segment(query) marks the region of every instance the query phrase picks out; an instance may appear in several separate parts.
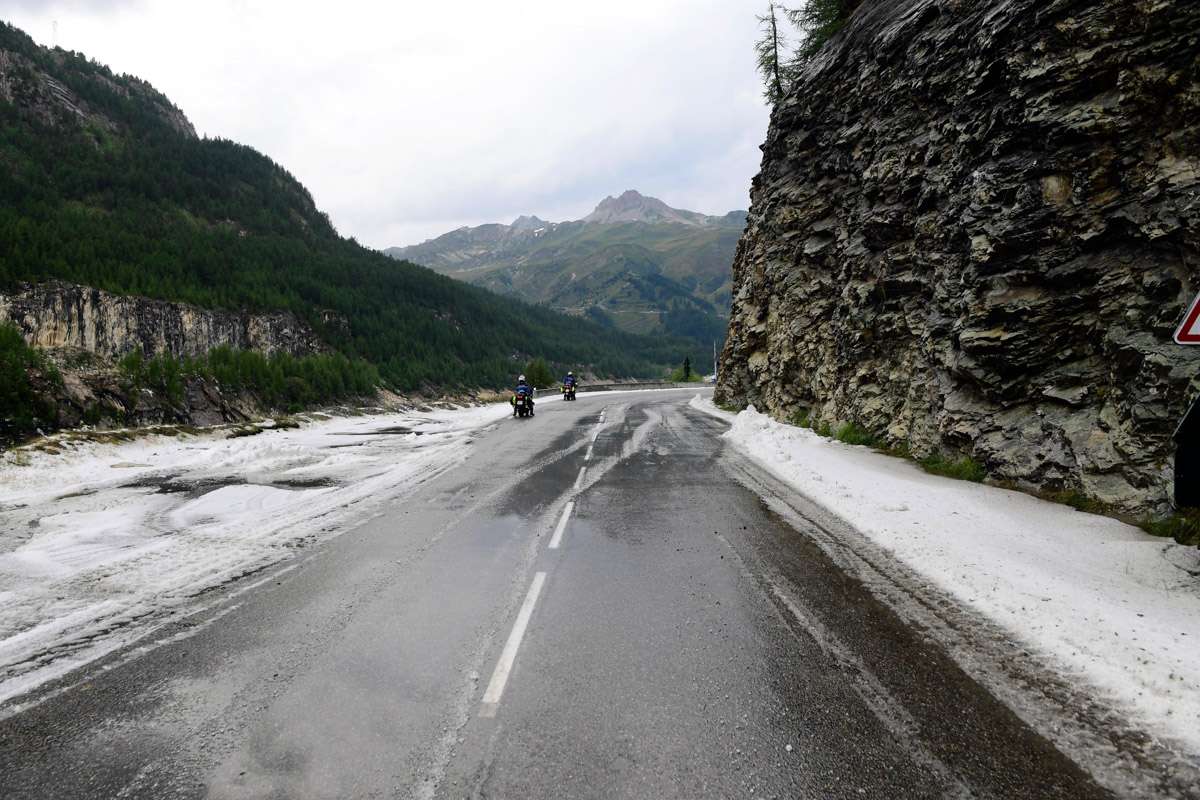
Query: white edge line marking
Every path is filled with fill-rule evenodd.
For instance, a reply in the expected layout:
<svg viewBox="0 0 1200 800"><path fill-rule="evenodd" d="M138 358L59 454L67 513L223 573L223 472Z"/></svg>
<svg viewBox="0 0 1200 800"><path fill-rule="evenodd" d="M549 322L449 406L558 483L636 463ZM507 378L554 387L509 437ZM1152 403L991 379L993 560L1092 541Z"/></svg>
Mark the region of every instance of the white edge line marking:
<svg viewBox="0 0 1200 800"><path fill-rule="evenodd" d="M549 549L557 549L559 545L568 520L573 510L574 501L569 501L566 506L562 515L559 521L549 544Z"/></svg>
<svg viewBox="0 0 1200 800"><path fill-rule="evenodd" d="M586 467L582 467L576 482L574 488L577 489L582 485L583 480L586 473Z"/></svg>
<svg viewBox="0 0 1200 800"><path fill-rule="evenodd" d="M485 705L494 706L499 703L523 636L546 577L547 572L538 572L535 576L501 656L483 699ZM491 716L494 712L494 708L485 708L484 715Z"/></svg>

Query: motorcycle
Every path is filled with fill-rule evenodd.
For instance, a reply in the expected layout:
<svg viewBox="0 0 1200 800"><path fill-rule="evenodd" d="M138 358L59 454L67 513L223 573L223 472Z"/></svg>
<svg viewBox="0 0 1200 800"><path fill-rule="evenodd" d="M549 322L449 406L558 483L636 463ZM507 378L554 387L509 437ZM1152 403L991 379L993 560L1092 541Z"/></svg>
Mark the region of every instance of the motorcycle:
<svg viewBox="0 0 1200 800"><path fill-rule="evenodd" d="M565 401L569 400L573 402L576 398L576 386L572 384L564 384L562 388L563 400Z"/></svg>
<svg viewBox="0 0 1200 800"><path fill-rule="evenodd" d="M532 398L523 390L519 390L514 396L511 401L514 408L513 414L522 418L533 414Z"/></svg>

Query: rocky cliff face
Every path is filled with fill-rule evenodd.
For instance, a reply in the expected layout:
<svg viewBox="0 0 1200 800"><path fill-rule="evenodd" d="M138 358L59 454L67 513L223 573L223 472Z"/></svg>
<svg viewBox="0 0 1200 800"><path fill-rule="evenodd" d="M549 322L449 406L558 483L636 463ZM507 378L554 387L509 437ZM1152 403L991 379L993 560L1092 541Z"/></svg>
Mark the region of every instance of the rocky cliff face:
<svg viewBox="0 0 1200 800"><path fill-rule="evenodd" d="M866 0L775 108L745 234L737 250L729 335L718 382L717 401L754 404L785 420L801 410L832 424L853 422L924 453L970 454L999 479L1046 489L1076 489L1137 514L1168 509L1174 452L1169 436L1200 389L1200 350L1174 344L1171 337L1200 286L1200 4L1160 0Z"/></svg>
<svg viewBox="0 0 1200 800"><path fill-rule="evenodd" d="M280 349L298 357L333 350L305 323L287 311L256 315L113 294L88 287L62 282L29 285L11 294L0 293L0 321L10 320L21 330L29 343L48 349L68 347L84 349L107 358L119 358L139 348L147 355L165 351L177 357L200 356L221 345L242 350L259 350L268 355Z"/></svg>

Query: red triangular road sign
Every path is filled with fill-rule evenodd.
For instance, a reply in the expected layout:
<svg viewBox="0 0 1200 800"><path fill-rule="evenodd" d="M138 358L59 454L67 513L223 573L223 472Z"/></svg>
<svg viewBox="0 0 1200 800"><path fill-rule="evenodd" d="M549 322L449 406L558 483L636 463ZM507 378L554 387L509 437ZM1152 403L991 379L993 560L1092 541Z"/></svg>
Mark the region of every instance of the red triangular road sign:
<svg viewBox="0 0 1200 800"><path fill-rule="evenodd" d="M1200 293L1191 305L1183 321L1175 333L1174 341L1179 344L1200 344L1200 307Z"/></svg>

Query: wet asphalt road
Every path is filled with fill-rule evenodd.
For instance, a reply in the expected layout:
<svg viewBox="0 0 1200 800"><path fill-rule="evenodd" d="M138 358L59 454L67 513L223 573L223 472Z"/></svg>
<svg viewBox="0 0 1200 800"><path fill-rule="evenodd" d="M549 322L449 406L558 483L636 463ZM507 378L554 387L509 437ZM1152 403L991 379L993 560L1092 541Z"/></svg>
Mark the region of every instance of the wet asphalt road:
<svg viewBox="0 0 1200 800"><path fill-rule="evenodd" d="M46 688L48 699L0 722L0 797L158 798L479 797L1094 798L1110 796L957 667L936 643L910 628L813 544L837 528L797 500L778 514L785 491L722 444L723 423L687 406L695 391L581 395L576 403L544 403L532 420L506 420L481 434L468 465L430 480L381 515L287 564L214 594L211 606L128 651Z"/></svg>

